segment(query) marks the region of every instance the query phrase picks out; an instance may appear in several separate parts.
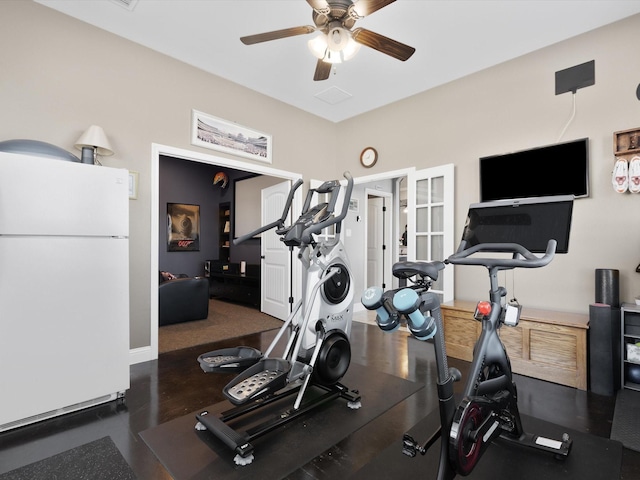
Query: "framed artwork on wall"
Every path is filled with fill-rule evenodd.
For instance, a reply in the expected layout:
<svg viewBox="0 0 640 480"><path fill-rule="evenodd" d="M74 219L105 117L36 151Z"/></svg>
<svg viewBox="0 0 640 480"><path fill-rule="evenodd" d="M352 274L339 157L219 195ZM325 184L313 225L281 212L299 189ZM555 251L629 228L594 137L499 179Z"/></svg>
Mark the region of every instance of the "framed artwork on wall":
<svg viewBox="0 0 640 480"><path fill-rule="evenodd" d="M172 203L167 203L167 251L171 252L182 251L200 251L200 206L196 205Z"/></svg>
<svg viewBox="0 0 640 480"><path fill-rule="evenodd" d="M198 111L192 109L191 141L192 145L198 146L272 164L272 136Z"/></svg>

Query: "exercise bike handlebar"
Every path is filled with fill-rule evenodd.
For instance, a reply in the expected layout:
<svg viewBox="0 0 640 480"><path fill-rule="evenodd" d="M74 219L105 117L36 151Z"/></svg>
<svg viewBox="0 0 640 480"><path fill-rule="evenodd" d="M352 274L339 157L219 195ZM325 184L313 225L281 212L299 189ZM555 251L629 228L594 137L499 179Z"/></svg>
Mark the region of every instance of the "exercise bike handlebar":
<svg viewBox="0 0 640 480"><path fill-rule="evenodd" d="M349 202L353 187L353 178L350 172L346 171L342 174L347 181L347 183L342 210L338 216L330 216L326 219L308 227L303 231L300 237L304 245L311 243L311 236L320 232L327 227L335 224L339 224L346 216L348 212ZM340 229L338 227L336 234L340 233Z"/></svg>
<svg viewBox="0 0 640 480"><path fill-rule="evenodd" d="M466 242L462 242L457 252L450 256L445 262L456 265L480 265L489 268L507 269L518 268L537 268L545 266L554 258L557 245L557 241L553 239L549 239L545 253L540 257L531 252L520 244L512 243L490 243L478 244L465 249ZM512 258L471 257L478 253L509 253L514 254Z"/></svg>
<svg viewBox="0 0 640 480"><path fill-rule="evenodd" d="M237 245L259 234L276 227L284 227L284 222L288 214L296 191L303 183L303 179L298 179L294 184L290 190L284 207L282 215L280 218L269 224L261 227L251 232L236 238L233 240L233 244Z"/></svg>

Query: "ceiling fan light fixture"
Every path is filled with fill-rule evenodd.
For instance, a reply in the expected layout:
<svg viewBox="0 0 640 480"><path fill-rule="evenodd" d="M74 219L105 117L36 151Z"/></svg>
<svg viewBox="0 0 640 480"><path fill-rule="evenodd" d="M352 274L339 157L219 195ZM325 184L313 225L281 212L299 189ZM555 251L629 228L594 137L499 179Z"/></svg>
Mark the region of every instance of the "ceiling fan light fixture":
<svg viewBox="0 0 640 480"><path fill-rule="evenodd" d="M320 59L328 63L341 63L354 57L359 50L361 45L354 41L349 31L340 27L331 29L328 34L322 33L312 39L308 43L308 48L316 58Z"/></svg>
<svg viewBox="0 0 640 480"><path fill-rule="evenodd" d="M346 47L342 51L342 56L344 61L350 60L352 58L357 54L361 46L362 45L353 40L350 34Z"/></svg>
<svg viewBox="0 0 640 480"><path fill-rule="evenodd" d="M354 57L360 48L360 44L354 41L351 33L349 30L342 27L334 27L328 32L327 39L328 49L332 52L336 52L340 54L341 61L346 61Z"/></svg>
<svg viewBox="0 0 640 480"><path fill-rule="evenodd" d="M341 51L345 48L350 37L349 32L345 29L341 27L336 27L331 29L327 35L327 40L329 49L333 51Z"/></svg>
<svg viewBox="0 0 640 480"><path fill-rule="evenodd" d="M342 63L342 57L341 52L328 49L327 48L327 52L323 60L324 61L328 63L335 64Z"/></svg>
<svg viewBox="0 0 640 480"><path fill-rule="evenodd" d="M322 33L308 41L308 47L311 52L316 58L320 59L324 59L327 54L328 47L327 38L326 34Z"/></svg>

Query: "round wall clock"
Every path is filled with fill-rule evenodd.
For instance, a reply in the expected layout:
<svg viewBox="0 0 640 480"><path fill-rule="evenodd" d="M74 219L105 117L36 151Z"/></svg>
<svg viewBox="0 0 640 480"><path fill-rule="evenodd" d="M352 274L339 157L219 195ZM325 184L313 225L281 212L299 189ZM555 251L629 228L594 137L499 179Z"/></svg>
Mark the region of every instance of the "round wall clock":
<svg viewBox="0 0 640 480"><path fill-rule="evenodd" d="M360 161L363 166L367 168L374 166L377 161L378 157L378 153L375 148L371 147L367 147L360 153Z"/></svg>

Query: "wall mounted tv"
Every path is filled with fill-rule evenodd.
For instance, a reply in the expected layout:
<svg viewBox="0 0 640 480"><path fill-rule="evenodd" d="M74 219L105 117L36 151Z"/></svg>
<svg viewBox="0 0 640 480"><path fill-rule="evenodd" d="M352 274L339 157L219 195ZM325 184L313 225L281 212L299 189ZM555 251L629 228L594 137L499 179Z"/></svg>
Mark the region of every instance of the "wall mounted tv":
<svg viewBox="0 0 640 480"><path fill-rule="evenodd" d="M480 158L479 168L480 186L480 202L506 199L563 195L573 195L577 198L589 196L589 138L576 140L499 155Z"/></svg>

